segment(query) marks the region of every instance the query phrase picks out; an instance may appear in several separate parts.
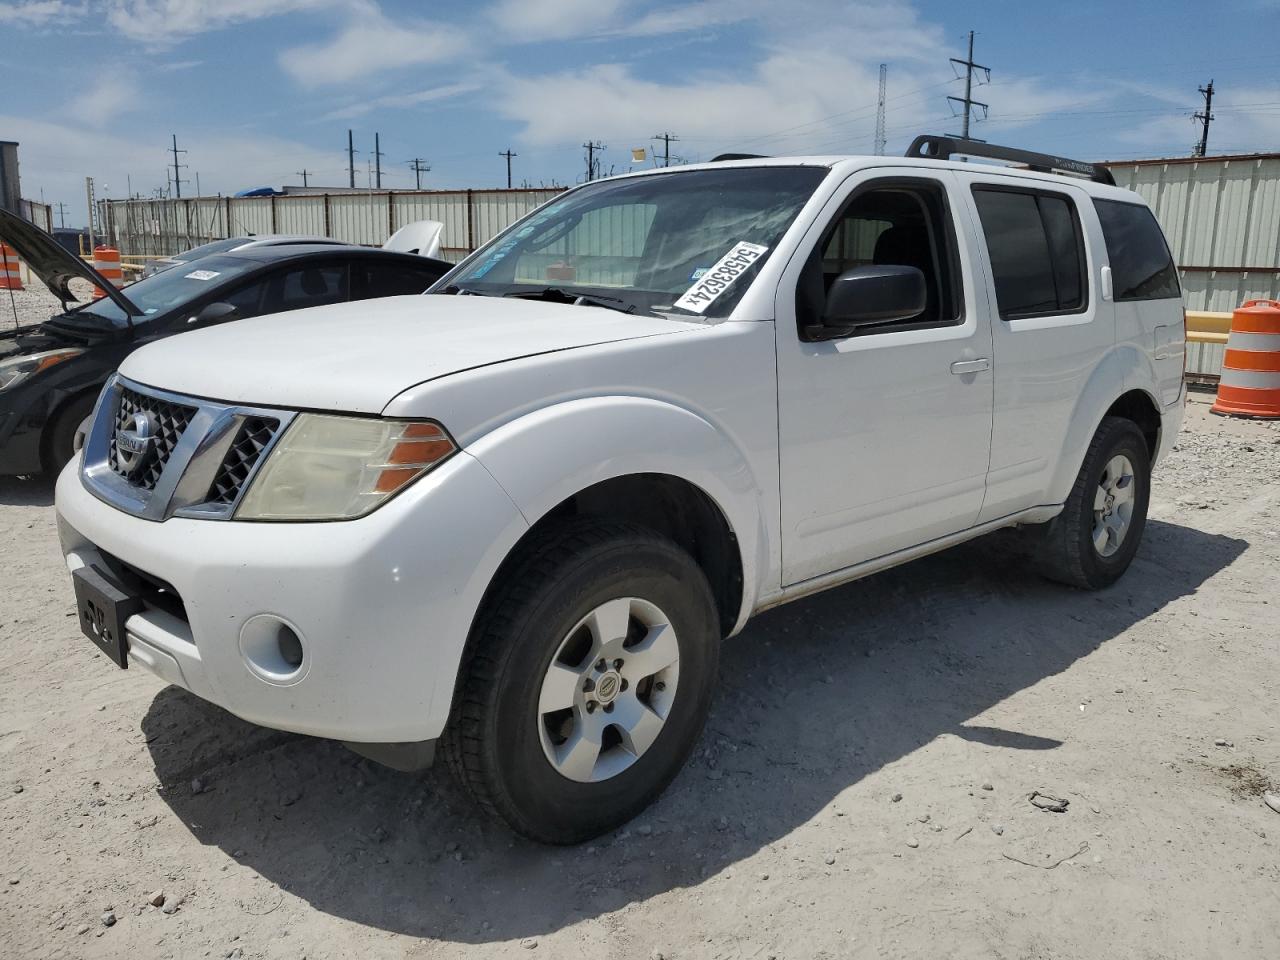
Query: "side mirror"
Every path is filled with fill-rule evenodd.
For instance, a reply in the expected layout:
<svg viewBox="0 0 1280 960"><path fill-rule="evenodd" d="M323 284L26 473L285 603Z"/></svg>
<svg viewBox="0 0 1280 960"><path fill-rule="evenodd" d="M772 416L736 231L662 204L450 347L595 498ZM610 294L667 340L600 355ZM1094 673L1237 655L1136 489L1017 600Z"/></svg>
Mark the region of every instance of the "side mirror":
<svg viewBox="0 0 1280 960"><path fill-rule="evenodd" d="M239 318L238 308L231 304L224 302L213 302L206 305L195 315L188 318L187 322L188 326L200 326L211 325L232 320Z"/></svg>
<svg viewBox="0 0 1280 960"><path fill-rule="evenodd" d="M848 270L837 277L827 294L820 333L828 337L846 335L864 327L909 320L923 312L927 304L927 292L924 274L918 268L898 265L869 265Z"/></svg>

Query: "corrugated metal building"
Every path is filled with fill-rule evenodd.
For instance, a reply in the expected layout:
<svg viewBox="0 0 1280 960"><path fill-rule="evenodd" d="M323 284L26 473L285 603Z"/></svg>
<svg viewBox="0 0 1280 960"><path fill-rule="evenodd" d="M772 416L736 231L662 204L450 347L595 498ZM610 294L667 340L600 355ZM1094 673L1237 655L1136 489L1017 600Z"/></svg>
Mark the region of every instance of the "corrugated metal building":
<svg viewBox="0 0 1280 960"><path fill-rule="evenodd" d="M1119 185L1137 191L1151 205L1168 238L1180 273L1187 307L1193 310L1230 311L1248 298L1280 298L1280 153L1196 158L1177 158L1108 163Z"/></svg>

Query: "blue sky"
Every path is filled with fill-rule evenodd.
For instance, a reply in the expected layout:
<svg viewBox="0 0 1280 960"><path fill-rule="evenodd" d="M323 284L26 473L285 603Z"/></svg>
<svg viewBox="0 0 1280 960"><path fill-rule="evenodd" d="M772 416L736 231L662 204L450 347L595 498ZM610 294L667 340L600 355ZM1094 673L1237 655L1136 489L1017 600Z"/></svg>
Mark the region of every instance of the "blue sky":
<svg viewBox="0 0 1280 960"><path fill-rule="evenodd" d="M1280 0L1138 3L850 3L831 0L478 0L472 3L405 3L388 0L0 0L0 139L19 140L23 194L68 204L68 224L84 222L86 174L116 197L163 187L171 133L187 151L184 193L194 193L196 173L204 194L299 182L305 168L313 184L346 185L346 129L355 130L358 185L364 185L375 130L381 133L384 186L413 187L409 159L423 157L433 166L423 185L436 188L489 187L506 183L501 150L513 149L515 181L574 183L584 175L583 142L604 142L604 169L627 170L632 147L653 148L652 136L667 130L680 138L672 153L695 162L729 149L768 153L870 153L873 147L878 64L888 63L888 151L900 152L916 132L955 132L946 95L963 93L947 58L962 55L966 30L977 30L976 60L992 67L991 81L974 91L991 109L973 133L984 138L1089 159L1187 155L1198 133L1189 116L1202 105L1196 88L1213 77L1216 91L1210 153L1280 149L1280 75L1273 46L1280 33Z"/></svg>

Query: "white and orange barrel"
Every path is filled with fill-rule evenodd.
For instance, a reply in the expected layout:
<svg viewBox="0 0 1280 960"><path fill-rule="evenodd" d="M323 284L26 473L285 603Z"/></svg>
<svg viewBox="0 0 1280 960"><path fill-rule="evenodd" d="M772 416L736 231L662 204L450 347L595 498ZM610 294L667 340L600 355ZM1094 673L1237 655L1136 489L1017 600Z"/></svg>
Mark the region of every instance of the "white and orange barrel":
<svg viewBox="0 0 1280 960"><path fill-rule="evenodd" d="M1280 418L1280 301L1260 299L1247 301L1233 313L1217 397L1211 411L1217 414L1261 418Z"/></svg>
<svg viewBox="0 0 1280 960"><path fill-rule="evenodd" d="M121 264L121 256L118 249L104 245L99 245L94 248L94 265L97 272L114 285L117 289L124 286L123 270ZM95 300L106 296L105 292L95 286L93 296Z"/></svg>
<svg viewBox="0 0 1280 960"><path fill-rule="evenodd" d="M19 262L16 251L6 244L0 243L0 289L23 290L24 286L22 282L19 267Z"/></svg>

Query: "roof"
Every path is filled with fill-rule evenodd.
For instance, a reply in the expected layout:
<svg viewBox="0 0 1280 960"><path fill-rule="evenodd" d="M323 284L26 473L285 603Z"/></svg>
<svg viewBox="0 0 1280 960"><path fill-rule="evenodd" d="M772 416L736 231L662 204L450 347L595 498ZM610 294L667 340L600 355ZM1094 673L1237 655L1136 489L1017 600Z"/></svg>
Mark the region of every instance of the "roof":
<svg viewBox="0 0 1280 960"><path fill-rule="evenodd" d="M1246 161L1276 159L1280 159L1280 153L1267 153L1234 154L1193 157L1182 156L1178 157L1128 160L1100 161L1105 165L1110 167L1123 166L1140 166L1174 164L1188 164L1233 161Z"/></svg>
<svg viewBox="0 0 1280 960"><path fill-rule="evenodd" d="M301 244L265 245L224 251L210 256L241 258L266 263L317 256L366 257L409 259L417 263L431 259L417 255L352 244L318 243Z"/></svg>

